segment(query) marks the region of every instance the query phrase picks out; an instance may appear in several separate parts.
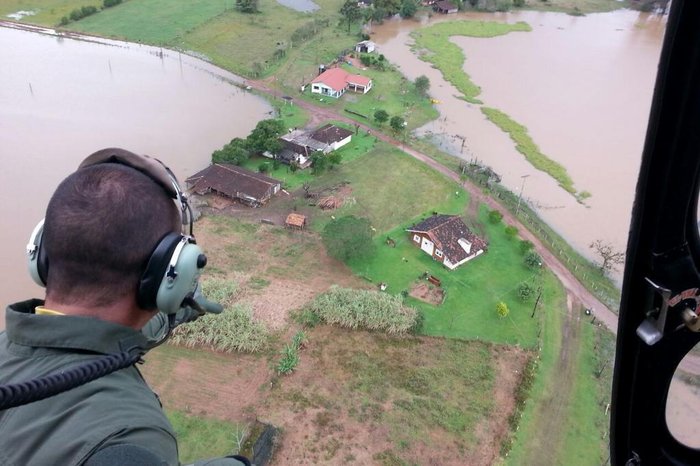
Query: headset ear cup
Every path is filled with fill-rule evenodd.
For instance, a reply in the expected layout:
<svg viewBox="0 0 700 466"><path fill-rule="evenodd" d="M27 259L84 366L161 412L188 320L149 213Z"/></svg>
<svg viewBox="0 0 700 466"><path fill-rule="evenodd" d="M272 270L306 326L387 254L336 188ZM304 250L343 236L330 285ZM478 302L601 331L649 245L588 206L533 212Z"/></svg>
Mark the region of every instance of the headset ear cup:
<svg viewBox="0 0 700 466"><path fill-rule="evenodd" d="M42 238L43 234L44 220L42 219L36 226L32 232L27 247L28 269L30 275L34 282L41 287L45 287L46 285L48 274L48 259L42 247Z"/></svg>
<svg viewBox="0 0 700 466"><path fill-rule="evenodd" d="M140 308L150 310L158 308L157 303L157 296L173 254L178 245L181 241L183 237L180 233L171 232L161 239L161 240L154 250L149 259L140 281L137 297L137 302Z"/></svg>
<svg viewBox="0 0 700 466"><path fill-rule="evenodd" d="M169 266L167 271L164 276L157 293L157 308L162 312L169 314L174 314L180 309L185 298L192 297L197 287L201 272L206 263L201 258L205 257L202 251L197 245L192 242L186 242L178 252L176 251L177 256L175 264L173 268Z"/></svg>

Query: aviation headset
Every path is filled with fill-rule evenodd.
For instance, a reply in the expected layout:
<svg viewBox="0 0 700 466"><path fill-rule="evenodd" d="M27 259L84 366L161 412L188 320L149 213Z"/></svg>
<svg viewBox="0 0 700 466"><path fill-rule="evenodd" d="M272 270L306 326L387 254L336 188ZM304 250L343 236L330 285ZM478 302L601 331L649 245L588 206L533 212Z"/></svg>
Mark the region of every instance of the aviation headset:
<svg viewBox="0 0 700 466"><path fill-rule="evenodd" d="M183 229L189 224L189 232L176 233L172 232L165 235L154 249L139 282L137 300L138 306L146 310L155 308L169 315L174 314L182 307L185 301L193 302L193 298L202 269L206 266L207 258L196 244L192 231L192 213L187 199L171 170L158 160L147 156L141 156L122 149L110 148L93 153L80 164L78 170L95 165L107 163L116 163L130 167L146 175L163 188L170 198L174 199L179 208ZM44 222L43 218L34 229L28 242L27 249L29 272L35 283L42 287L46 286L50 261L42 245L42 237Z"/></svg>

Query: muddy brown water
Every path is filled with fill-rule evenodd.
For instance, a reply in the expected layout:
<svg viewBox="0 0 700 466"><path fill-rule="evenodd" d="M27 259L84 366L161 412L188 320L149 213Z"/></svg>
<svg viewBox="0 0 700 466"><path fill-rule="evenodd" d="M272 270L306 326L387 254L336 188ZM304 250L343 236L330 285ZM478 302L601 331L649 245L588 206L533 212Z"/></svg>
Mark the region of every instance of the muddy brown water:
<svg viewBox="0 0 700 466"><path fill-rule="evenodd" d="M268 117L272 109L266 101L232 85L242 79L192 57L156 48L110 41L87 42L0 27L0 115L0 159L4 165L0 188L0 216L3 231L2 252L0 328L4 328L4 304L42 294L42 290L33 285L26 272L25 247L32 228L43 217L48 199L59 182L76 168L80 161L95 150L117 146L158 157L171 167L181 181L207 165L212 152L234 137L247 135L259 120Z"/></svg>
<svg viewBox="0 0 700 466"><path fill-rule="evenodd" d="M379 51L393 62L411 79L425 74L431 81L430 95L439 101L440 119L419 129L417 133L430 135L446 150L467 159L477 159L502 175L504 185L527 200L547 222L585 256L595 258L588 246L595 239L607 240L620 250L625 249L632 205L665 25L666 17L624 10L576 17L558 13L520 12L497 14L438 15L420 20L393 20L372 27L372 39L379 44ZM548 175L533 168L515 148L507 134L485 119L478 106L459 99L457 90L443 79L439 71L419 59L411 49L410 31L436 22L456 19L491 20L509 22L526 21L532 28L532 32L517 32L494 38L453 37L452 41L463 49L466 58L464 69L482 89L481 99L485 105L500 109L528 128L531 136L545 154L564 165L573 179L577 190L588 190L593 196L582 206ZM466 142L462 150L462 137Z"/></svg>

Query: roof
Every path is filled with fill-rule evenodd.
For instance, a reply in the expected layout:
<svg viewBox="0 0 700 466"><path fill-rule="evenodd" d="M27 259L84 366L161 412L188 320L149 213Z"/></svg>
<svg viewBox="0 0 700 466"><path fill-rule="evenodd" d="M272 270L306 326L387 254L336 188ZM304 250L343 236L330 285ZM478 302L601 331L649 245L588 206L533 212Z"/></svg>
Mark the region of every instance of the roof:
<svg viewBox="0 0 700 466"><path fill-rule="evenodd" d="M443 1L437 1L434 5L438 8L442 10L449 10L447 11L453 10L457 10L458 8L455 4L451 2L446 0L441 0Z"/></svg>
<svg viewBox="0 0 700 466"><path fill-rule="evenodd" d="M465 259L469 256L487 247L487 242L475 235L466 225L459 216L436 214L406 230L410 232L421 233L427 234L440 250L441 249L450 262L457 263ZM459 239L464 239L471 243L472 246L470 254L459 244Z"/></svg>
<svg viewBox="0 0 700 466"><path fill-rule="evenodd" d="M330 144L341 141L352 135L352 131L329 124L327 124L313 131L310 135L310 137L317 141L327 144Z"/></svg>
<svg viewBox="0 0 700 466"><path fill-rule="evenodd" d="M331 88L337 92L343 91L348 83L367 87L371 83L371 79L361 75L351 74L343 69L341 68L332 68L325 71L312 80L312 83L321 83Z"/></svg>
<svg viewBox="0 0 700 466"><path fill-rule="evenodd" d="M329 87L335 91L340 92L344 90L347 84L346 78L350 74L341 68L331 68L318 75L311 83L321 83Z"/></svg>
<svg viewBox="0 0 700 466"><path fill-rule="evenodd" d="M321 141L311 137L312 136L300 130L294 130L280 137L282 143L285 148L292 150L300 154L308 154L306 153L326 149L327 144Z"/></svg>
<svg viewBox="0 0 700 466"><path fill-rule="evenodd" d="M287 225L299 227L303 227L306 221L306 217L304 215L295 213L290 213L287 218L285 223Z"/></svg>
<svg viewBox="0 0 700 466"><path fill-rule="evenodd" d="M357 46L362 45L368 46L371 47L376 47L376 44L372 41L368 40L364 40L362 41L361 41L356 44Z"/></svg>
<svg viewBox="0 0 700 466"><path fill-rule="evenodd" d="M191 185L191 189L196 192L205 192L210 189L226 195L230 197L238 197L241 193L259 199L264 198L270 188L281 183L280 181L252 171L230 164L225 164L213 164L187 179L187 183Z"/></svg>

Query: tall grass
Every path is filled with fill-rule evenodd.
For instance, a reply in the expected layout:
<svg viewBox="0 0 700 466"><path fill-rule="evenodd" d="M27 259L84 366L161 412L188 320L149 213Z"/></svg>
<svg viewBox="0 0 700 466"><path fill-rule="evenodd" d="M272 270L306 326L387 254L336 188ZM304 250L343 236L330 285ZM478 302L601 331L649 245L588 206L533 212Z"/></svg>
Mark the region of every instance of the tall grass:
<svg viewBox="0 0 700 466"><path fill-rule="evenodd" d="M237 283L221 279L209 279L203 283L203 292L208 299L224 305L224 311L220 314L206 314L193 322L181 325L175 329L169 341L173 344L189 347L203 347L225 352L256 352L261 350L266 346L268 335L266 328L260 323L253 320L251 308L233 303L237 289Z"/></svg>
<svg viewBox="0 0 700 466"><path fill-rule="evenodd" d="M327 323L343 327L356 329L360 328L383 331L389 334L405 334L412 330L418 321L418 311L403 304L403 298L399 295L394 295L373 291L349 289L333 286L330 290L318 296L313 302L308 305L308 309L319 315L321 319Z"/></svg>

